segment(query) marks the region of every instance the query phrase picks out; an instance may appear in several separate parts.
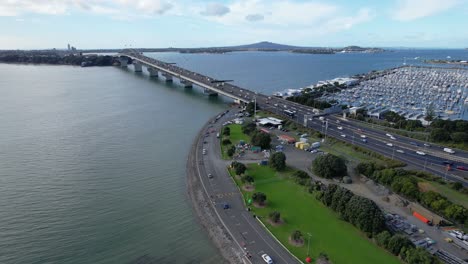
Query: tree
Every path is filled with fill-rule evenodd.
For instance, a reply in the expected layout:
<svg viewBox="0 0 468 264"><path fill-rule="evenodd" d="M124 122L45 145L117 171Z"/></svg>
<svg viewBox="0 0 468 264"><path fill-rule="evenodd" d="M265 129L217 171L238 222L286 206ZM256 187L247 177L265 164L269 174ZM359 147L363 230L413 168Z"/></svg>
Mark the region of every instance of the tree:
<svg viewBox="0 0 468 264"><path fill-rule="evenodd" d="M269 216L271 221L275 223L278 223L280 220L280 212L276 211L274 211L270 213Z"/></svg>
<svg viewBox="0 0 468 264"><path fill-rule="evenodd" d="M463 189L463 185L459 182L454 182L449 186L453 189L459 191L462 189Z"/></svg>
<svg viewBox="0 0 468 264"><path fill-rule="evenodd" d="M411 247L412 243L404 235L400 234L397 234L393 236L388 240L387 248L392 254L397 255L398 255L403 247Z"/></svg>
<svg viewBox="0 0 468 264"><path fill-rule="evenodd" d="M255 107L255 103L253 102L249 102L246 107L246 111L251 115L255 114L254 113ZM258 103L256 108L257 112L259 110Z"/></svg>
<svg viewBox="0 0 468 264"><path fill-rule="evenodd" d="M426 121L430 121L434 120L435 116L435 112L433 103L431 103L427 106L426 111L425 119Z"/></svg>
<svg viewBox="0 0 468 264"><path fill-rule="evenodd" d="M408 264L431 264L438 263L425 249L421 248L417 248L409 247L411 248L406 248L406 251L403 258ZM399 254L402 255L404 254Z"/></svg>
<svg viewBox="0 0 468 264"><path fill-rule="evenodd" d="M451 136L452 140L456 143L461 143L468 142L468 133L464 132L455 132L451 134Z"/></svg>
<svg viewBox="0 0 468 264"><path fill-rule="evenodd" d="M269 134L257 131L255 132L254 132L251 138L251 143L252 145L261 147L263 149L270 149L271 139L271 135Z"/></svg>
<svg viewBox="0 0 468 264"><path fill-rule="evenodd" d="M228 136L230 135L230 128L228 127L224 127L223 130L223 135Z"/></svg>
<svg viewBox="0 0 468 264"><path fill-rule="evenodd" d="M255 192L252 196L252 200L260 205L263 205L266 200L267 199L266 194L265 194L261 192Z"/></svg>
<svg viewBox="0 0 468 264"><path fill-rule="evenodd" d="M460 223L462 223L466 222L468 217L468 213L467 209L460 205L456 204L452 204L446 208L445 211L445 215L449 218L454 220Z"/></svg>
<svg viewBox="0 0 468 264"><path fill-rule="evenodd" d="M446 129L440 128L436 128L431 131L430 136L431 140L437 142L446 141L450 140L450 134Z"/></svg>
<svg viewBox="0 0 468 264"><path fill-rule="evenodd" d="M232 142L231 143L230 139L226 138L222 140L222 144L225 145L230 145Z"/></svg>
<svg viewBox="0 0 468 264"><path fill-rule="evenodd" d="M281 171L285 169L286 167L286 157L284 153L282 152L276 152L270 156L269 162L271 167L278 171Z"/></svg>
<svg viewBox="0 0 468 264"><path fill-rule="evenodd" d="M377 244L378 245L384 248L387 248L388 243L391 237L391 234L386 230L380 233L375 236L375 240Z"/></svg>
<svg viewBox="0 0 468 264"><path fill-rule="evenodd" d="M244 183L252 183L254 182L254 178L252 176L248 175L247 175L243 177L242 176L241 181Z"/></svg>
<svg viewBox="0 0 468 264"><path fill-rule="evenodd" d="M227 151L227 155L230 157L232 157L234 154L236 149L235 146L231 146Z"/></svg>
<svg viewBox="0 0 468 264"><path fill-rule="evenodd" d="M302 241L303 236L300 230L294 230L291 235L291 239L294 241L298 242Z"/></svg>
<svg viewBox="0 0 468 264"><path fill-rule="evenodd" d="M253 122L248 122L243 124L241 129L244 134L251 135L252 133L256 131L256 124Z"/></svg>
<svg viewBox="0 0 468 264"><path fill-rule="evenodd" d="M244 173L245 172L247 168L246 167L243 163L237 162L236 162L234 166L235 173L236 175L240 175Z"/></svg>
<svg viewBox="0 0 468 264"><path fill-rule="evenodd" d="M334 155L330 154L326 154L318 157L314 160L312 164L314 173L319 176L325 178L341 177L347 175L347 168L344 159Z"/></svg>

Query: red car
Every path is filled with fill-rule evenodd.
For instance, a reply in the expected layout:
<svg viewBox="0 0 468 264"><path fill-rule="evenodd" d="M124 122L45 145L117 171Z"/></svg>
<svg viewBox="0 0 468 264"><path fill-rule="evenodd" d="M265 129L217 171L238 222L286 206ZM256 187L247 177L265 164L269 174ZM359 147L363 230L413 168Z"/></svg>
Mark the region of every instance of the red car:
<svg viewBox="0 0 468 264"><path fill-rule="evenodd" d="M468 171L468 167L462 166L457 166L456 169L466 171Z"/></svg>

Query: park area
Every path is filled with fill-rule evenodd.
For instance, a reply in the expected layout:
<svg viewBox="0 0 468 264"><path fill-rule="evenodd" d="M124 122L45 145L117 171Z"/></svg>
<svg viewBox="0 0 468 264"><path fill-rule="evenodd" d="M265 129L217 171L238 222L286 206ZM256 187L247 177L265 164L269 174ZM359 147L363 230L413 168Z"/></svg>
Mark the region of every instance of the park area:
<svg viewBox="0 0 468 264"><path fill-rule="evenodd" d="M310 236L310 255L315 261L321 252L327 254L332 263L337 264L357 263L364 264L381 264L400 263L397 257L392 255L372 242L358 229L345 221L339 220L338 214L327 208L302 186L296 184L292 178L293 169L288 169L283 172L278 172L267 166L262 166L255 164L248 164L246 174L254 178L255 192L263 192L267 196L265 208L258 208L251 206L252 210L274 235L296 256L303 261L307 258L308 246L308 232ZM294 230L300 230L304 236L304 244L299 247L289 244L289 238ZM271 212L276 211L281 213L282 224L273 226L268 219ZM246 200L250 199L253 193L240 188ZM240 178L235 176L233 170L229 171L238 185L242 185Z"/></svg>
<svg viewBox="0 0 468 264"><path fill-rule="evenodd" d="M228 127L230 131L230 135L228 136L223 134L223 131L220 131L221 143L221 148L222 158L225 159L232 159L228 156L227 151L231 146L236 145L242 140L245 142L250 142L250 137L242 132L242 126L237 124L231 124L222 128ZM228 138L231 142L231 144L222 144L222 140L223 140Z"/></svg>

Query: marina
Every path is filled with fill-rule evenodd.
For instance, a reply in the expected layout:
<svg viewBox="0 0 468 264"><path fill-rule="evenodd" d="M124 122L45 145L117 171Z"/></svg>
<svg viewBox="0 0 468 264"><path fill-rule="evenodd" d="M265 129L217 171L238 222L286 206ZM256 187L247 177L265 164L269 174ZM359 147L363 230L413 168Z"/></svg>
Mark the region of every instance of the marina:
<svg viewBox="0 0 468 264"><path fill-rule="evenodd" d="M327 101L335 100L340 104L350 107L366 108L369 115L379 116L383 113L389 111L393 111L401 115L410 120L423 120L428 109L432 108L436 117L444 119L468 119L466 111L468 100L468 70L462 69L418 67L405 66L393 70L383 75L365 80L350 88L344 89L337 93L324 95L321 99Z"/></svg>

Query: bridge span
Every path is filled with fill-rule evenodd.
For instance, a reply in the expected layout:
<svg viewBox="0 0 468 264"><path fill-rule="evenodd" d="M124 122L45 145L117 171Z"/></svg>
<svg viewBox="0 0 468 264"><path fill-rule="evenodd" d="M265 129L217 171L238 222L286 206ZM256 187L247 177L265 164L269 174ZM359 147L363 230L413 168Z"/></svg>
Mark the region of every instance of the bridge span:
<svg viewBox="0 0 468 264"><path fill-rule="evenodd" d="M252 101L252 95L258 95L258 94L231 84L227 82L219 81L210 77L179 67L171 63L164 62L156 59L145 56L138 51L130 50L124 50L119 53L120 57L119 59L122 67L126 67L127 65L128 58L132 59L134 66L136 72L142 72L142 66L145 66L151 78L152 77L159 77L159 71L166 81L167 82L172 82L174 78L178 78L184 87L188 88L195 84L196 85L204 89L204 92L213 95L221 94L232 99L237 103L247 103ZM266 96L260 95L261 98Z"/></svg>

